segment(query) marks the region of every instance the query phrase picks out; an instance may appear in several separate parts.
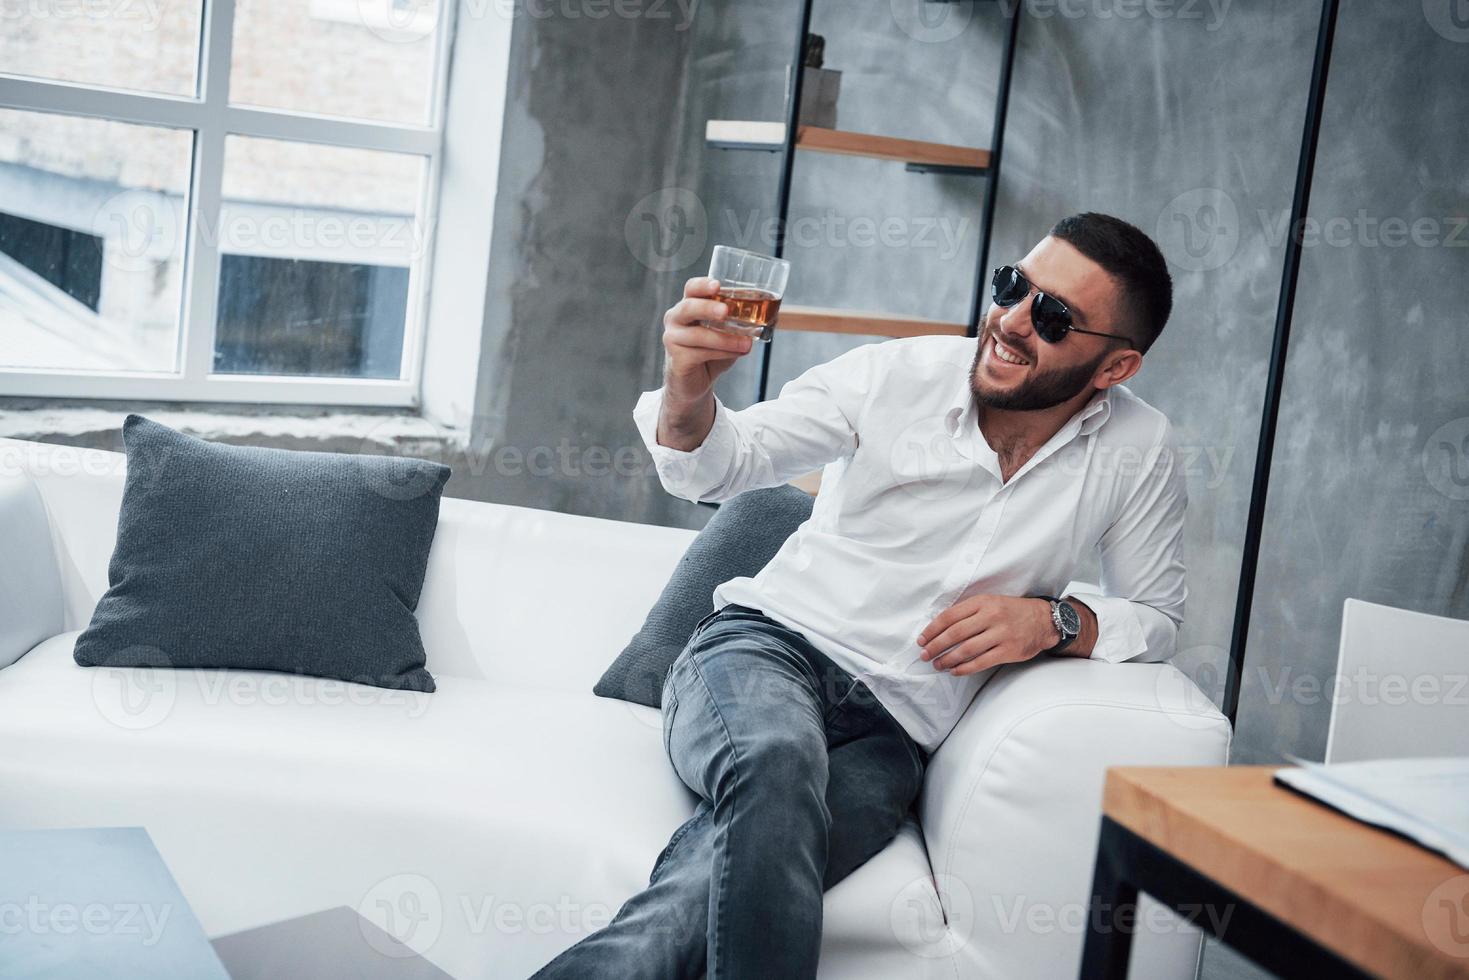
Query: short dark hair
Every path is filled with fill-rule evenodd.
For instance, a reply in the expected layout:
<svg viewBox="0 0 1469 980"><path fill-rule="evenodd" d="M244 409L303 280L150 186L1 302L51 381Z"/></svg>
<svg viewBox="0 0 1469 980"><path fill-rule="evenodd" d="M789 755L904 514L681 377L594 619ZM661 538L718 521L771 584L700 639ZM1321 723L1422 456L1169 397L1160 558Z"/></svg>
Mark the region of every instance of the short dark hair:
<svg viewBox="0 0 1469 980"><path fill-rule="evenodd" d="M1146 353L1163 330L1171 311L1172 299L1172 283L1164 257L1153 240L1135 226L1113 216L1092 212L1084 212L1064 218L1051 229L1050 236L1068 243L1100 266L1120 284L1124 296L1123 325L1141 353Z"/></svg>

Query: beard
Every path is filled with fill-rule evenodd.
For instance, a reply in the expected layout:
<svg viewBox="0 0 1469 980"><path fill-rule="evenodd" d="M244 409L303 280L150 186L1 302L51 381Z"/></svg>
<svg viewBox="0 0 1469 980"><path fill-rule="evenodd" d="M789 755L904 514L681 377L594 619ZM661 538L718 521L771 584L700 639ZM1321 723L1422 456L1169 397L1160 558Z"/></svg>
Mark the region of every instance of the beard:
<svg viewBox="0 0 1469 980"><path fill-rule="evenodd" d="M1059 368L1036 372L1013 390L994 390L979 381L979 366L983 351L992 338L992 330L987 328L980 337L970 369L970 387L978 404L991 409L1007 411L1037 411L1051 408L1070 400L1088 388L1092 378L1106 355L1106 350L1090 362L1067 368ZM1026 352L1033 364L1035 359L1032 353Z"/></svg>

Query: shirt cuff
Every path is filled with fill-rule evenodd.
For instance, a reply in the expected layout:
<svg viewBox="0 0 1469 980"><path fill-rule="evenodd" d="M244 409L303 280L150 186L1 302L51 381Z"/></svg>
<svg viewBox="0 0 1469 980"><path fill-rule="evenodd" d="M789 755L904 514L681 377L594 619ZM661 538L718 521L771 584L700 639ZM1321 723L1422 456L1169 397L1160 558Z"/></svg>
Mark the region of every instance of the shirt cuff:
<svg viewBox="0 0 1469 980"><path fill-rule="evenodd" d="M1098 634L1090 659L1113 663L1121 663L1135 658L1147 651L1147 644L1142 624L1130 600L1118 597L1108 597L1090 593L1073 593L1068 596L1085 604L1096 615Z"/></svg>
<svg viewBox="0 0 1469 980"><path fill-rule="evenodd" d="M662 445L657 440L657 426L664 389L642 392L633 410L634 421L653 461L663 486L670 492L698 502L698 495L713 488L707 470L713 465L718 467L720 477L728 464L716 462L729 459L735 442L734 425L728 418L728 411L716 394L713 426L701 444L689 452Z"/></svg>

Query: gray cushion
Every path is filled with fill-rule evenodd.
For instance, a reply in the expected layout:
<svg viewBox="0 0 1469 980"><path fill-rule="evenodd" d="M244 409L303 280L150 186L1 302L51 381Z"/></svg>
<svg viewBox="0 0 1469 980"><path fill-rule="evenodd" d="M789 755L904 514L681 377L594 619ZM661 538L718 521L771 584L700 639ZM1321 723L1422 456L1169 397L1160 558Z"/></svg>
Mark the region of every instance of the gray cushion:
<svg viewBox="0 0 1469 980"><path fill-rule="evenodd" d="M641 628L593 688L596 695L660 708L663 678L701 620L713 612L713 589L732 578L755 575L768 563L788 537L810 516L815 498L793 486L782 486L745 492L723 504L690 545Z"/></svg>
<svg viewBox="0 0 1469 980"><path fill-rule="evenodd" d="M340 679L394 689L434 691L415 616L449 467L421 460L229 446L205 442L133 414L123 424L128 467L115 548L109 568L109 586L73 653L81 666L164 666L273 670Z"/></svg>

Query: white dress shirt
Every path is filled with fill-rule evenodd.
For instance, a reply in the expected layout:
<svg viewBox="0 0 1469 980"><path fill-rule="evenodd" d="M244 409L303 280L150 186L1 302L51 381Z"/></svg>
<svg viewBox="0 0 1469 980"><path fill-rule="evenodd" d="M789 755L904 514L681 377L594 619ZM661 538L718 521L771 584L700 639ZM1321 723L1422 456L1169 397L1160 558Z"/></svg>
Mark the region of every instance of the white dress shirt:
<svg viewBox="0 0 1469 980"><path fill-rule="evenodd" d="M733 412L717 399L713 427L701 446L688 453L660 445L655 434L663 390L643 392L632 414L667 491L692 501L725 501L749 489L775 486L822 467L821 485L812 513L759 574L723 582L712 594L716 609L732 602L754 607L806 636L815 647L867 685L917 742L930 752L947 736L991 671L956 678L919 659L918 634L938 613L969 594L1060 595L1093 553L1101 558L1101 594L1072 593L1095 612L1100 632L1091 658L1110 662L1165 660L1173 655L1186 593L1181 548L1186 492L1168 418L1121 386L1099 393L1004 483L997 456L980 432L969 380L977 339L928 335L859 346L789 381L776 398Z"/></svg>

